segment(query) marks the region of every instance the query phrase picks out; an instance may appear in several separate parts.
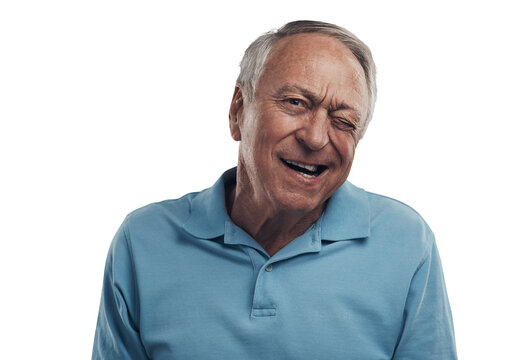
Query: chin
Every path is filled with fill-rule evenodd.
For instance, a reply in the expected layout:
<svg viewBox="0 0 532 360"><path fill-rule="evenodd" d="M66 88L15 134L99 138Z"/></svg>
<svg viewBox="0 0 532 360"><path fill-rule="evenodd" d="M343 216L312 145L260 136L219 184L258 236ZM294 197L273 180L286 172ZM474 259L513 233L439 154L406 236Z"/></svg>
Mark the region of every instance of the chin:
<svg viewBox="0 0 532 360"><path fill-rule="evenodd" d="M319 209L324 205L325 201L323 202L314 201L307 196L300 194L293 194L293 193L289 196L285 197L279 201L283 209L289 212L300 213L310 213Z"/></svg>

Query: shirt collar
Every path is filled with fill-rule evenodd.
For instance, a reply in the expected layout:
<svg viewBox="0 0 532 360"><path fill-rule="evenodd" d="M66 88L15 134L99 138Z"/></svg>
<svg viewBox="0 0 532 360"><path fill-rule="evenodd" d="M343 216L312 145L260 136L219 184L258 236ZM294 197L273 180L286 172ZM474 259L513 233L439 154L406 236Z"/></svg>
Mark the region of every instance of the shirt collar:
<svg viewBox="0 0 532 360"><path fill-rule="evenodd" d="M190 202L190 215L183 227L186 231L196 237L206 239L212 239L224 235L225 229L225 221L229 218L225 204L225 184L236 181L236 167L225 172L212 187L199 192Z"/></svg>
<svg viewBox="0 0 532 360"><path fill-rule="evenodd" d="M364 238L370 236L370 213L368 197L365 191L346 181L331 197L321 218L321 240L337 241ZM212 239L224 235L226 221L230 221L225 205L225 185L236 181L236 167L225 172L212 187L204 190L190 200L190 215L184 226L184 230L196 237L206 239Z"/></svg>
<svg viewBox="0 0 532 360"><path fill-rule="evenodd" d="M370 223L371 219L369 202L367 194L362 188L359 188L347 181L331 196L322 217L321 230L321 235L323 240L337 241L354 239L367 238L370 234Z"/></svg>

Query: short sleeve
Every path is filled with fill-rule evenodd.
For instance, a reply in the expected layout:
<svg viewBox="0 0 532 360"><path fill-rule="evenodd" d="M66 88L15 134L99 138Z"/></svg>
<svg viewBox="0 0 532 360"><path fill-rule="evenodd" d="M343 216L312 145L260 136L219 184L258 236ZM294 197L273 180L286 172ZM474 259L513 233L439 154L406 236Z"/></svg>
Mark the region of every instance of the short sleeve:
<svg viewBox="0 0 532 360"><path fill-rule="evenodd" d="M429 246L425 257L412 278L408 296L405 304L403 328L401 336L396 347L393 360L424 360L428 359L435 360L450 360L457 359L453 323L440 259L433 235L429 229Z"/></svg>
<svg viewBox="0 0 532 360"><path fill-rule="evenodd" d="M94 342L92 360L127 359L139 360L148 358L139 333L138 322L138 305L134 265L131 258L130 249L128 241L126 219L113 239L106 261L103 286Z"/></svg>

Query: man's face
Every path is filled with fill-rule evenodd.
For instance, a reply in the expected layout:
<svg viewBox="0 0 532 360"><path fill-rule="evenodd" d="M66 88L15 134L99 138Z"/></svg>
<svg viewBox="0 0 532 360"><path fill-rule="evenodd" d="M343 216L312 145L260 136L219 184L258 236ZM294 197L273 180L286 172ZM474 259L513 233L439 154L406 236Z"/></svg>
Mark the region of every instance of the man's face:
<svg viewBox="0 0 532 360"><path fill-rule="evenodd" d="M239 171L244 172L245 184L237 184L266 210L283 211L295 211L303 213L321 212L327 200L345 181L350 171L358 138L356 129L366 116L368 97L363 69L347 47L334 38L321 34L296 34L280 40L271 53L256 87L255 97L251 103L243 103L241 91L237 88L231 108L231 132L234 139L241 141L239 152Z"/></svg>

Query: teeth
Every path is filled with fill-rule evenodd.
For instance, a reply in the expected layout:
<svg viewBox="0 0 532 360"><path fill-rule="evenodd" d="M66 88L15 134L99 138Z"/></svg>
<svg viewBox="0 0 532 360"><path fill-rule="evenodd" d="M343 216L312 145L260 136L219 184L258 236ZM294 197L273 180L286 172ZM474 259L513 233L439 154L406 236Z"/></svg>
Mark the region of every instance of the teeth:
<svg viewBox="0 0 532 360"><path fill-rule="evenodd" d="M300 172L301 175L307 178L314 178L318 175L311 175Z"/></svg>
<svg viewBox="0 0 532 360"><path fill-rule="evenodd" d="M308 165L294 161L286 160L287 163L303 168L304 168L312 172L316 172L318 170L318 166L314 165Z"/></svg>

